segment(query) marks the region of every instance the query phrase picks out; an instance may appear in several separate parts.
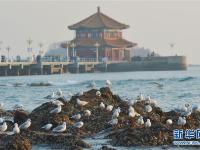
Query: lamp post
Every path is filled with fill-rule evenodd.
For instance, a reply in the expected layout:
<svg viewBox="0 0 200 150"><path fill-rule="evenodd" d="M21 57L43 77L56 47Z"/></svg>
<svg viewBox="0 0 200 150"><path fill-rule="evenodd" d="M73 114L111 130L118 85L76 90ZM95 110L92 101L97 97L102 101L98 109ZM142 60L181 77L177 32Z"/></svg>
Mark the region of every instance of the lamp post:
<svg viewBox="0 0 200 150"><path fill-rule="evenodd" d="M9 45L8 47L6 47L7 52L7 56L8 62L10 58L9 59L10 55L9 57L10 49L11 49Z"/></svg>
<svg viewBox="0 0 200 150"><path fill-rule="evenodd" d="M41 43L38 44L40 49L39 52L40 57L44 52L42 49L43 47L43 43L39 42Z"/></svg>
<svg viewBox="0 0 200 150"><path fill-rule="evenodd" d="M30 37L27 41L28 45L28 46L27 50L29 54L30 52L30 57L29 55L31 61L32 55L32 50L31 45L33 41L33 39L32 41Z"/></svg>
<svg viewBox="0 0 200 150"><path fill-rule="evenodd" d="M97 42L96 42L94 46L96 47L96 62L99 62L98 52L100 44Z"/></svg>

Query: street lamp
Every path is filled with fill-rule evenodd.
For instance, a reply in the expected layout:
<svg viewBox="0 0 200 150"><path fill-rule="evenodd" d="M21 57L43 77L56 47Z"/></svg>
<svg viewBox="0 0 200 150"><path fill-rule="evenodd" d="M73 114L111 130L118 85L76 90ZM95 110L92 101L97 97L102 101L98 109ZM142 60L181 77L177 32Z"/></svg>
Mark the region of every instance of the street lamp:
<svg viewBox="0 0 200 150"><path fill-rule="evenodd" d="M9 45L7 48L6 46L7 54L7 58L9 62L9 56L10 58L9 53L11 48L10 47Z"/></svg>
<svg viewBox="0 0 200 150"><path fill-rule="evenodd" d="M96 48L96 62L100 61L99 60L98 55L98 50L100 45L97 41L94 45Z"/></svg>
<svg viewBox="0 0 200 150"><path fill-rule="evenodd" d="M42 55L43 53L42 46L43 48L43 43L39 42L41 43L38 44L40 49L39 51L39 55Z"/></svg>
<svg viewBox="0 0 200 150"><path fill-rule="evenodd" d="M33 41L33 39L32 41L30 37L27 41L28 45L28 49L27 47L28 54L29 52L31 56L28 56L30 57L30 61L32 56L33 55L31 55L32 51L31 45Z"/></svg>

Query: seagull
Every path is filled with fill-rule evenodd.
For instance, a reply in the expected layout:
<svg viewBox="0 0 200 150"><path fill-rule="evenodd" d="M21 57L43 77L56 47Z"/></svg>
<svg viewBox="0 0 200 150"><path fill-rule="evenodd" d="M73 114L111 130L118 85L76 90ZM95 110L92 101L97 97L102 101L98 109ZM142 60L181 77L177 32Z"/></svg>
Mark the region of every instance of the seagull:
<svg viewBox="0 0 200 150"><path fill-rule="evenodd" d="M108 122L108 124L113 125L117 125L118 123L118 119L116 118L114 119L112 119L112 120Z"/></svg>
<svg viewBox="0 0 200 150"><path fill-rule="evenodd" d="M83 114L87 117L89 117L91 115L91 111L89 110L85 110L84 113L86 114Z"/></svg>
<svg viewBox="0 0 200 150"><path fill-rule="evenodd" d="M100 97L101 96L101 92L99 91L97 91L96 94L96 96Z"/></svg>
<svg viewBox="0 0 200 150"><path fill-rule="evenodd" d="M72 116L69 118L77 120L81 119L81 114L77 114Z"/></svg>
<svg viewBox="0 0 200 150"><path fill-rule="evenodd" d="M106 80L105 83L106 87L111 87L112 84L110 80Z"/></svg>
<svg viewBox="0 0 200 150"><path fill-rule="evenodd" d="M96 85L95 81L92 81L88 86L87 84L87 88L89 88L93 89L97 86Z"/></svg>
<svg viewBox="0 0 200 150"><path fill-rule="evenodd" d="M105 108L105 105L102 101L100 104L100 108L103 109Z"/></svg>
<svg viewBox="0 0 200 150"><path fill-rule="evenodd" d="M4 119L2 118L0 118L0 124L4 122Z"/></svg>
<svg viewBox="0 0 200 150"><path fill-rule="evenodd" d="M53 91L52 94L45 97L47 99L55 99L55 93Z"/></svg>
<svg viewBox="0 0 200 150"><path fill-rule="evenodd" d="M57 96L61 97L63 94L62 90L60 89L58 89L58 91L56 93Z"/></svg>
<svg viewBox="0 0 200 150"><path fill-rule="evenodd" d="M145 107L145 111L149 113L150 112L152 111L152 107L150 105L146 105Z"/></svg>
<svg viewBox="0 0 200 150"><path fill-rule="evenodd" d="M79 128L83 127L84 123L81 121L77 122L72 126L75 128Z"/></svg>
<svg viewBox="0 0 200 150"><path fill-rule="evenodd" d="M84 106L88 104L89 103L85 101L81 101L80 99L77 99L77 104L80 106Z"/></svg>
<svg viewBox="0 0 200 150"><path fill-rule="evenodd" d="M129 113L131 111L135 111L133 107L131 106L129 106Z"/></svg>
<svg viewBox="0 0 200 150"><path fill-rule="evenodd" d="M136 115L135 111L129 111L128 116L133 118L133 117L137 116Z"/></svg>
<svg viewBox="0 0 200 150"><path fill-rule="evenodd" d="M181 111L183 112L187 112L188 110L189 105L188 107L186 103L185 105L181 107Z"/></svg>
<svg viewBox="0 0 200 150"><path fill-rule="evenodd" d="M24 106L21 104L17 104L13 106L13 110L24 110Z"/></svg>
<svg viewBox="0 0 200 150"><path fill-rule="evenodd" d="M173 122L172 119L167 119L166 122L167 125L172 125Z"/></svg>
<svg viewBox="0 0 200 150"><path fill-rule="evenodd" d="M151 127L151 123L150 119L147 119L146 123L145 121L145 127Z"/></svg>
<svg viewBox="0 0 200 150"><path fill-rule="evenodd" d="M112 105L108 105L106 108L107 111L112 111L113 107Z"/></svg>
<svg viewBox="0 0 200 150"><path fill-rule="evenodd" d="M186 123L186 118L184 117L179 117L177 124L180 125L184 126Z"/></svg>
<svg viewBox="0 0 200 150"><path fill-rule="evenodd" d="M119 112L116 108L115 111L114 111L112 116L113 120L114 118L118 118L119 116Z"/></svg>
<svg viewBox="0 0 200 150"><path fill-rule="evenodd" d="M143 117L141 116L140 116L137 121L138 126L139 125L143 125L144 123Z"/></svg>
<svg viewBox="0 0 200 150"><path fill-rule="evenodd" d="M63 124L58 126L52 129L54 130L51 131L56 132L60 133L65 131L66 129L66 122L63 122Z"/></svg>
<svg viewBox="0 0 200 150"><path fill-rule="evenodd" d="M137 96L137 100L144 100L144 98L141 92L140 95Z"/></svg>
<svg viewBox="0 0 200 150"><path fill-rule="evenodd" d="M7 125L5 121L3 124L3 125L0 126L0 132L3 132L7 130Z"/></svg>
<svg viewBox="0 0 200 150"><path fill-rule="evenodd" d="M43 129L47 131L51 129L53 125L50 123L48 124L47 124L41 127Z"/></svg>
<svg viewBox="0 0 200 150"><path fill-rule="evenodd" d="M55 105L59 106L60 104L60 106L63 105L64 105L61 101L57 100L53 100L52 103Z"/></svg>
<svg viewBox="0 0 200 150"><path fill-rule="evenodd" d="M195 112L195 111L200 112L200 105L195 105L192 107L192 111Z"/></svg>
<svg viewBox="0 0 200 150"><path fill-rule="evenodd" d="M151 100L150 96L149 96L145 99L150 102Z"/></svg>
<svg viewBox="0 0 200 150"><path fill-rule="evenodd" d="M0 109L3 109L4 103L0 102Z"/></svg>
<svg viewBox="0 0 200 150"><path fill-rule="evenodd" d="M62 109L61 105L58 105L57 108L54 109L49 112L51 113L55 113L56 114L60 113Z"/></svg>
<svg viewBox="0 0 200 150"><path fill-rule="evenodd" d="M17 123L14 124L13 133L15 134L19 134L20 132L20 128L19 128Z"/></svg>
<svg viewBox="0 0 200 150"><path fill-rule="evenodd" d="M27 121L20 125L19 128L22 129L28 129L31 125L31 119L27 119Z"/></svg>

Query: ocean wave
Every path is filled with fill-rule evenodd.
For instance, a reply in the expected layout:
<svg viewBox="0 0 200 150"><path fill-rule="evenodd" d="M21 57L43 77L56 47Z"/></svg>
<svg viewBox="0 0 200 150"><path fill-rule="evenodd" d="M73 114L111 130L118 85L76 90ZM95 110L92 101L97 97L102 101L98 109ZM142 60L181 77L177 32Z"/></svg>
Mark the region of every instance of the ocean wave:
<svg viewBox="0 0 200 150"><path fill-rule="evenodd" d="M179 80L179 82L183 82L196 79L197 78L193 77L189 76L190 77L186 77Z"/></svg>

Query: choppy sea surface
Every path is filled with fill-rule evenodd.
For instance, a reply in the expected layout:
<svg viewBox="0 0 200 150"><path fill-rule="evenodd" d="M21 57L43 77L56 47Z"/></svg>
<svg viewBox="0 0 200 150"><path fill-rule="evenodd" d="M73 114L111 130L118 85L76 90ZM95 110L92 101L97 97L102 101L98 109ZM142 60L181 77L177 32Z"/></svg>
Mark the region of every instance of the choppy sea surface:
<svg viewBox="0 0 200 150"><path fill-rule="evenodd" d="M11 109L16 104L23 104L28 111L32 110L43 103L47 101L44 97L50 94L58 89L60 89L67 95L68 92L76 93L80 91L88 90L87 85L93 80L96 82L97 88L104 86L106 78L112 81L112 90L116 94L120 95L122 99L127 100L134 100L139 93L143 93L144 96L151 96L151 98L156 100L161 108L166 111L170 110L178 106L182 105L186 103L193 104L200 104L200 66L194 66L189 68L185 71L154 71L132 72L104 73L96 73L74 74L32 76L8 77L0 77L0 102L3 102L6 109ZM28 86L28 84L35 83L41 83L39 82L47 83L51 83L53 86L40 86L34 87ZM45 146L36 146L32 149L40 149L44 150ZM92 141L91 142L97 143L102 141L97 139ZM125 149L124 147L119 149Z"/></svg>

